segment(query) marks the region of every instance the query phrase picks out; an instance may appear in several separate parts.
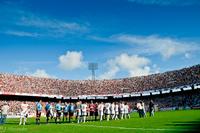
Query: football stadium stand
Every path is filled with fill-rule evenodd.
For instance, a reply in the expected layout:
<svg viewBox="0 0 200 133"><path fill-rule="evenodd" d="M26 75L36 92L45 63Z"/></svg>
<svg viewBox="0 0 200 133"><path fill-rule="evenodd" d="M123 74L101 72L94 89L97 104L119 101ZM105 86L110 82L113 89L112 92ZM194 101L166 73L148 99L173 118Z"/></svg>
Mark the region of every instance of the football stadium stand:
<svg viewBox="0 0 200 133"><path fill-rule="evenodd" d="M125 100L129 102L134 105L138 100L142 100L147 103L150 99L154 100L160 110L168 109L189 108L200 108L200 65L195 65L195 66L167 72L163 73L154 74L147 76L134 77L121 79L105 80L67 80L53 79L32 77L28 76L24 76L8 74L0 74L0 106L5 100L9 103L11 108L10 111L11 112L19 113L16 105L21 103L23 101L28 101L34 105L34 101L41 99L44 101L49 101L47 100L55 101L59 99L66 101L76 101L80 99L83 100L92 100L96 101L107 100L112 101L121 100Z"/></svg>

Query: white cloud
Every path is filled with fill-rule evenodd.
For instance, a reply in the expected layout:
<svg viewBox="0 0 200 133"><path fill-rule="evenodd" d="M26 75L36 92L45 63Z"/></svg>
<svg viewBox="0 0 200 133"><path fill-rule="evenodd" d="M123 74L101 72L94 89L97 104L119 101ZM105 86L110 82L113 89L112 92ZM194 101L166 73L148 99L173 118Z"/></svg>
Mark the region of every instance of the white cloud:
<svg viewBox="0 0 200 133"><path fill-rule="evenodd" d="M151 62L148 58L139 56L137 55L129 55L125 53L123 53L118 56L117 56L113 59L112 59L107 62L108 70L108 71L98 77L101 79L109 79L114 78L119 71L124 70L128 72L130 77L135 76L142 76L150 74L151 72L150 66L149 66Z"/></svg>
<svg viewBox="0 0 200 133"><path fill-rule="evenodd" d="M185 57L186 59L190 59L191 58L191 54L189 53L185 53Z"/></svg>
<svg viewBox="0 0 200 133"><path fill-rule="evenodd" d="M46 78L57 78L57 77L48 73L47 73L45 69L38 69L34 70L34 71L29 68L31 67L25 67L22 65L23 66L19 66L14 72L14 74L20 75L24 75L37 77Z"/></svg>
<svg viewBox="0 0 200 133"><path fill-rule="evenodd" d="M160 67L159 67L155 64L153 64L152 68L155 74L156 73L160 73Z"/></svg>
<svg viewBox="0 0 200 133"><path fill-rule="evenodd" d="M17 36L24 37L36 37L41 36L37 33L35 33L20 31L6 31L5 34Z"/></svg>
<svg viewBox="0 0 200 133"><path fill-rule="evenodd" d="M175 39L174 39L167 37L161 37L153 35L151 36L141 36L125 35L121 35L116 38L119 40L119 41L133 45L141 45L148 51L152 53L158 53L162 55L165 59L167 59L175 55L184 54L188 52L190 52L194 51L198 49L196 45L195 47L195 43L191 42L186 42Z"/></svg>
<svg viewBox="0 0 200 133"><path fill-rule="evenodd" d="M73 35L75 34L80 35L89 31L89 24L86 22L80 22L60 19L56 19L50 16L45 15L41 14L36 14L32 12L26 11L20 9L15 7L11 8L10 7L5 5L6 6L0 7L0 15L2 15L6 14L2 19L2 24L3 24L7 25L8 23L11 27L15 27L17 29L11 29L10 31L2 30L1 33L18 36L23 37L21 36L30 37L49 37L60 38L65 37L68 35Z"/></svg>
<svg viewBox="0 0 200 133"><path fill-rule="evenodd" d="M28 75L36 77L47 78L57 78L54 76L49 74L43 69L37 69L35 72L31 73L28 74Z"/></svg>
<svg viewBox="0 0 200 133"><path fill-rule="evenodd" d="M139 51L142 53L156 54L160 54L164 59L168 59L172 57L172 56L185 54L186 53L191 53L195 51L200 50L199 46L194 42L183 41L176 39L168 37L162 37L154 35L148 36L139 36L133 35L121 34L119 35L114 35L107 38L96 37L92 37L92 39L99 41L102 41L112 43L117 43L115 42L127 44L131 46L138 46L139 48L138 52Z"/></svg>
<svg viewBox="0 0 200 133"><path fill-rule="evenodd" d="M17 24L17 25L33 27L41 29L46 30L49 32L58 33L63 35L67 33L82 32L86 32L88 29L88 27L75 22L69 22L53 19L45 17L37 16L33 14L28 14L28 15L21 17L20 21Z"/></svg>
<svg viewBox="0 0 200 133"><path fill-rule="evenodd" d="M129 56L128 54L125 53L121 54L122 55L116 57L115 60L116 64L117 64L121 67L125 69L132 70L130 69L135 69L146 65L150 63L150 60L144 57L140 57L137 55L131 55Z"/></svg>
<svg viewBox="0 0 200 133"><path fill-rule="evenodd" d="M82 52L72 51L67 51L66 54L60 56L59 59L59 67L64 70L71 70L79 68L83 66L84 66L83 57Z"/></svg>
<svg viewBox="0 0 200 133"><path fill-rule="evenodd" d="M145 66L141 68L136 68L132 70L129 70L129 75L130 77L139 76L145 76L151 74L150 71L151 70L149 66Z"/></svg>
<svg viewBox="0 0 200 133"><path fill-rule="evenodd" d="M166 6L170 5L181 6L198 5L200 5L200 4L199 0L127 0L134 3L142 4L151 5L157 5Z"/></svg>
<svg viewBox="0 0 200 133"><path fill-rule="evenodd" d="M108 71L104 73L97 78L102 79L111 79L115 77L118 71L119 73L120 69L118 66L117 66L115 61L113 60L109 60L106 65L108 66Z"/></svg>

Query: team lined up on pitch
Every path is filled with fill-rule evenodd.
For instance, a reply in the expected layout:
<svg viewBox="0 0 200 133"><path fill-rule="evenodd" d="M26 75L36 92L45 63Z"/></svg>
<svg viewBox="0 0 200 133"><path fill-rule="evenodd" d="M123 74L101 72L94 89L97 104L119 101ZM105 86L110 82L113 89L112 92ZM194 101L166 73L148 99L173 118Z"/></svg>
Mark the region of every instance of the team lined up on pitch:
<svg viewBox="0 0 200 133"><path fill-rule="evenodd" d="M92 100L90 104L80 101L75 104L73 103L66 103L63 105L60 100L55 106L54 108L51 104L52 103L47 102L45 106L43 108L42 101L40 101L36 103L36 124L40 124L40 120L41 114L43 110L44 109L46 113L46 123L48 123L50 119L54 119L56 124L58 123L65 122L71 122L71 121L75 116L77 124L78 123L82 122L86 122L88 120L93 121L97 121L97 120L101 121L105 119L106 121L112 120L125 119L130 118L130 108L128 104L123 102L117 103L119 102L107 103L102 103L104 102L98 103L93 103ZM21 104L21 107L22 111L20 117L20 121L19 125L23 124L25 126L28 115L29 109L29 105L25 102Z"/></svg>

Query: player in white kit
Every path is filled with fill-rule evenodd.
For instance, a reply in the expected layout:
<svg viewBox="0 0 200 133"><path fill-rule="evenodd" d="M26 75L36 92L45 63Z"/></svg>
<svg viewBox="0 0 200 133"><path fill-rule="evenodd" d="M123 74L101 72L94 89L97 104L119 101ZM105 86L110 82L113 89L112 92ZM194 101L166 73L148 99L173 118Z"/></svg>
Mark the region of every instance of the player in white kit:
<svg viewBox="0 0 200 133"><path fill-rule="evenodd" d="M84 101L82 105L81 105L82 119L85 124L87 113L87 105Z"/></svg>
<svg viewBox="0 0 200 133"><path fill-rule="evenodd" d="M115 104L115 120L116 120L120 119L118 118L119 112L119 106L117 102Z"/></svg>
<svg viewBox="0 0 200 133"><path fill-rule="evenodd" d="M104 112L103 113L104 109L104 105L102 101L98 106L98 113L100 116L100 121L102 121Z"/></svg>
<svg viewBox="0 0 200 133"><path fill-rule="evenodd" d="M125 102L124 109L125 115L125 119L128 118L130 118L129 109L129 105L126 103Z"/></svg>
<svg viewBox="0 0 200 133"><path fill-rule="evenodd" d="M21 125L23 121L23 125L25 125L26 123L26 122L28 115L29 109L29 105L25 102L21 104L21 110L20 117L20 121L19 125ZM24 118L24 122L23 120Z"/></svg>
<svg viewBox="0 0 200 133"><path fill-rule="evenodd" d="M105 112L107 121L109 121L110 117L110 112L111 114L110 110L111 104L109 103L105 103Z"/></svg>
<svg viewBox="0 0 200 133"><path fill-rule="evenodd" d="M115 106L114 101L111 105L111 119L114 119L115 117Z"/></svg>
<svg viewBox="0 0 200 133"><path fill-rule="evenodd" d="M124 105L123 101L120 105L120 109L121 119L125 118L124 117L124 112L125 114L124 110L125 112L124 108L125 110Z"/></svg>
<svg viewBox="0 0 200 133"><path fill-rule="evenodd" d="M77 122L78 123L82 122L81 121L81 114L82 116L81 111L81 101L80 101L76 103L76 108L77 106L76 110Z"/></svg>
<svg viewBox="0 0 200 133"><path fill-rule="evenodd" d="M143 111L143 116L146 117L146 111L144 102L141 103Z"/></svg>

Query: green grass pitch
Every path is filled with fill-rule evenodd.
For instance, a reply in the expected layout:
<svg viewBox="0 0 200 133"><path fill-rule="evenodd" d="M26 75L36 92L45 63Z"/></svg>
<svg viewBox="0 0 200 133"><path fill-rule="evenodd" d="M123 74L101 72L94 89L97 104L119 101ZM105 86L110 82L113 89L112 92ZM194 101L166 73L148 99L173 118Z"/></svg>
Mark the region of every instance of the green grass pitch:
<svg viewBox="0 0 200 133"><path fill-rule="evenodd" d="M107 122L108 121L98 122L89 122L78 124L74 122L75 123L67 123L57 124L53 123L52 119L52 123L46 124L45 123L45 118L42 118L41 123L42 121L41 125L35 125L35 119L33 118L28 118L28 120L27 125L23 126L23 125L19 126L18 123L19 123L19 119L7 119L6 124L2 125L0 125L0 133L28 133L62 133L66 132L71 133L142 133L146 132L149 133L154 132L152 133L174 132L191 132L193 131L198 132L198 127L200 124L200 110L186 110L182 111L178 111L156 112L154 117L138 118L138 114L134 112L131 116L131 119L111 121Z"/></svg>

